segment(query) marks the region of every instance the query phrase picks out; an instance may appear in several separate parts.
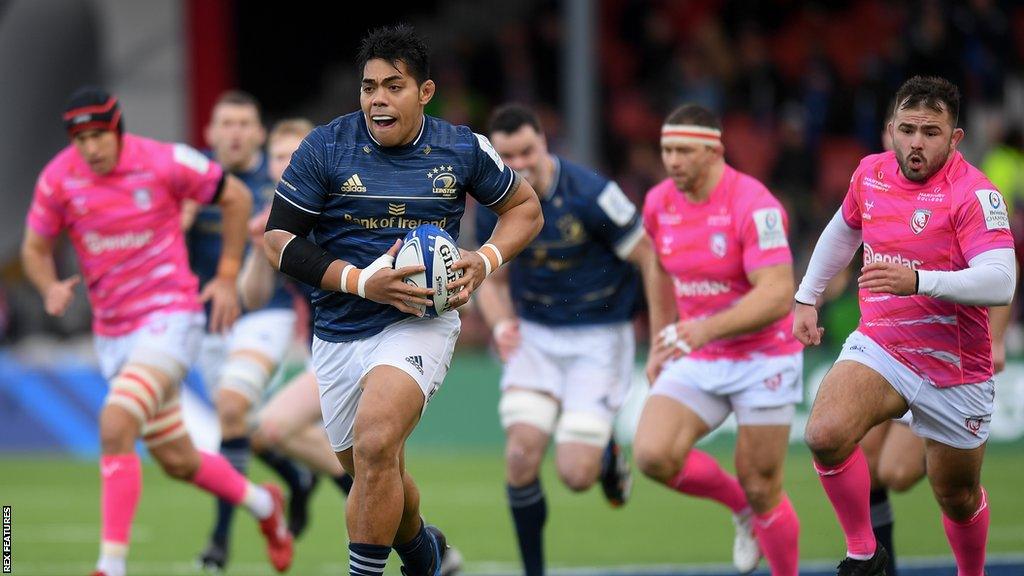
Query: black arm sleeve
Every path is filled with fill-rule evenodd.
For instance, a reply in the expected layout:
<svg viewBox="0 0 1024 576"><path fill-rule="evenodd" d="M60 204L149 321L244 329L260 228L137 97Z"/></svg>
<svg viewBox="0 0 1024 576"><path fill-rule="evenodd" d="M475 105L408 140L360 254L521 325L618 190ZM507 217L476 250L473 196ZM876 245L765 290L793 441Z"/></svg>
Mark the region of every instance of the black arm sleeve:
<svg viewBox="0 0 1024 576"><path fill-rule="evenodd" d="M293 278L316 288L320 288L323 276L335 258L325 250L307 239L316 222L317 215L301 210L279 196L275 196L266 230L281 230L296 235L283 249L280 260L280 271Z"/></svg>

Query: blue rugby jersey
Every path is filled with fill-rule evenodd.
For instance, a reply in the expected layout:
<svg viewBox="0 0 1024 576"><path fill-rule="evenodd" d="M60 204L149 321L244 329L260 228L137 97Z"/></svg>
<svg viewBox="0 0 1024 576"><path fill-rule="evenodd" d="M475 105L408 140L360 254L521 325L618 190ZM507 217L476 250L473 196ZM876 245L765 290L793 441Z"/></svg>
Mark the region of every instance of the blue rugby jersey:
<svg viewBox="0 0 1024 576"><path fill-rule="evenodd" d="M363 269L412 229L423 223L436 224L457 240L467 192L484 205L495 206L508 196L518 175L503 164L486 138L462 127L425 115L420 133L410 144L394 147L381 147L371 136L361 111L339 117L309 134L296 151L276 190L277 195L302 210L318 216L311 240L337 258ZM393 307L353 295L316 289L313 294L314 332L319 339L332 342L350 341L375 335L389 325L410 316Z"/></svg>
<svg viewBox="0 0 1024 576"><path fill-rule="evenodd" d="M221 253L222 241L222 214L219 207L205 205L200 207L193 224L186 237L191 267L203 286L215 276ZM274 192L274 184L268 175L266 155L261 155L260 161L253 170L231 173L244 182L253 194L253 216L263 210L272 200ZM263 309L292 308L292 297L279 280L271 297ZM210 303L206 303L206 313L209 318ZM208 157L213 158L212 152L206 151Z"/></svg>
<svg viewBox="0 0 1024 576"><path fill-rule="evenodd" d="M509 266L510 291L516 314L525 319L547 325L591 325L625 321L632 317L637 308L640 285L636 268L618 256L617 251L627 254L643 234L641 214L616 183L579 165L554 157L555 172L550 191L540 200L545 224L538 236ZM476 232L479 243L486 242L498 220L491 210L479 209L476 218Z"/></svg>

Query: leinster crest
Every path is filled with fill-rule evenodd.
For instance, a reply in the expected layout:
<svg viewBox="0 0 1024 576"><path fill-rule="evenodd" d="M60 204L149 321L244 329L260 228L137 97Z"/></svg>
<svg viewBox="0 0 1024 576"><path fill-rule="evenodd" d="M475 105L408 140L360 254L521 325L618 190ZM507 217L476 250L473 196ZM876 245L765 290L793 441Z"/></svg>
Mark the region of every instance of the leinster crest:
<svg viewBox="0 0 1024 576"><path fill-rule="evenodd" d="M931 212L930 210L918 209L913 213L910 224L912 231L916 234L920 234L925 228L930 220Z"/></svg>

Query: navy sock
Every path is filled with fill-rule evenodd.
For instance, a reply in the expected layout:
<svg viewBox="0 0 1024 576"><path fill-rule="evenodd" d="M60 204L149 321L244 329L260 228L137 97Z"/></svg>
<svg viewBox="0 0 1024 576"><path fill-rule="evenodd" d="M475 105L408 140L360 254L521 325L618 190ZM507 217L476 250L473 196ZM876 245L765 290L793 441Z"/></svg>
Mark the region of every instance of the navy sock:
<svg viewBox="0 0 1024 576"><path fill-rule="evenodd" d="M302 468L289 458L273 450L266 450L257 454L260 460L274 471L288 486L291 493L299 492L310 483L312 474L308 469Z"/></svg>
<svg viewBox="0 0 1024 576"><path fill-rule="evenodd" d="M896 576L896 555L894 550L892 537L894 520L887 490L885 488L871 491L870 495L872 528L877 542L888 551L888 563L886 569L888 576Z"/></svg>
<svg viewBox="0 0 1024 576"><path fill-rule="evenodd" d="M349 566L350 576L382 576L392 547L382 545L354 543L349 543Z"/></svg>
<svg viewBox="0 0 1024 576"><path fill-rule="evenodd" d="M539 478L532 483L521 487L507 486L509 503L517 534L521 558L526 576L540 576L544 574L543 537L543 528L546 521L547 511L546 502Z"/></svg>
<svg viewBox="0 0 1024 576"><path fill-rule="evenodd" d="M242 475L246 475L250 454L250 441L248 437L241 437L222 441L220 445L220 454L225 457L235 470L239 471ZM224 500L218 499L216 503L216 519L213 533L211 539L222 546L226 546L228 542L235 506Z"/></svg>
<svg viewBox="0 0 1024 576"><path fill-rule="evenodd" d="M347 496L350 492L353 484L353 480L352 476L347 473L342 473L341 475L332 477L332 479L341 491Z"/></svg>
<svg viewBox="0 0 1024 576"><path fill-rule="evenodd" d="M408 574L416 576L433 574L435 551L435 544L432 537L427 533L425 524L421 519L421 526L416 536L406 543L397 544L393 547L402 560Z"/></svg>

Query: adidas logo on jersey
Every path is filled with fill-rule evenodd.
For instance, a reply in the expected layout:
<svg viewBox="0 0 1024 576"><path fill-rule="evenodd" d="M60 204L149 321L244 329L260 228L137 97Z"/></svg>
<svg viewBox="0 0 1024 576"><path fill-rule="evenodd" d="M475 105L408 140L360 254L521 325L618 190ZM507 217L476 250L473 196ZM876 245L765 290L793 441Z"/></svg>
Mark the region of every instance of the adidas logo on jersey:
<svg viewBox="0 0 1024 576"><path fill-rule="evenodd" d="M422 359L420 355L406 357L405 359L419 371L421 375L424 374Z"/></svg>
<svg viewBox="0 0 1024 576"><path fill-rule="evenodd" d="M358 174L355 174L347 179L345 183L340 187L341 192L366 192L367 188L363 184Z"/></svg>

